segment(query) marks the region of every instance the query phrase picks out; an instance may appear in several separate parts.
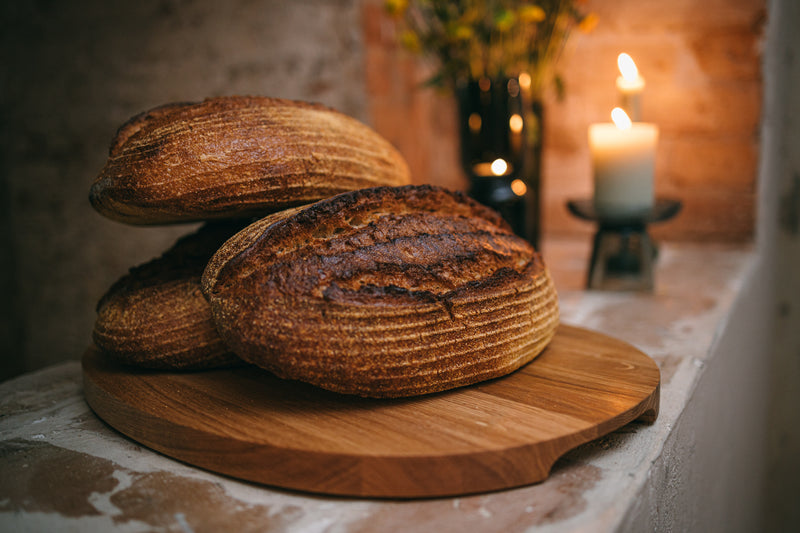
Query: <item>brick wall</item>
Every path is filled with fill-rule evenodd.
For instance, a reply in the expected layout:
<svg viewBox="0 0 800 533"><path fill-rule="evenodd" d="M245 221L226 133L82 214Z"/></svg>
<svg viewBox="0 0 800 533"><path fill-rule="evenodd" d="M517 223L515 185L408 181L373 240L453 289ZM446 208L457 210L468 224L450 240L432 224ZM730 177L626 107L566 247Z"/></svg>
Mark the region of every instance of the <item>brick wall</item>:
<svg viewBox="0 0 800 533"><path fill-rule="evenodd" d="M563 101L547 96L543 188L543 226L547 234L578 235L592 231L592 226L571 217L564 206L567 199L591 196L592 182L587 136L588 124L606 121L615 102L616 56L624 50L633 56L647 82L643 103L643 120L656 123L660 129L656 175L656 194L681 198L685 207L678 217L653 229L657 237L678 240L750 241L754 234L756 179L761 96L760 45L765 17L764 0L678 0L667 3L657 0L588 0L585 7L599 16L599 25L589 34L575 33L559 65L568 89ZM417 181L464 188L467 184L459 167L454 104L450 96L418 87L430 67L396 47L392 23L383 15L381 0L365 0L363 6L366 86L371 123L405 154Z"/></svg>
<svg viewBox="0 0 800 533"><path fill-rule="evenodd" d="M466 188L467 182L459 166L459 148L456 139L457 135L455 102L449 95L436 90L421 87L430 72L430 66L397 47L393 22L384 15L382 0L364 0L363 12L365 67L365 83L370 124L396 146L407 159L415 183L433 183L459 189Z"/></svg>

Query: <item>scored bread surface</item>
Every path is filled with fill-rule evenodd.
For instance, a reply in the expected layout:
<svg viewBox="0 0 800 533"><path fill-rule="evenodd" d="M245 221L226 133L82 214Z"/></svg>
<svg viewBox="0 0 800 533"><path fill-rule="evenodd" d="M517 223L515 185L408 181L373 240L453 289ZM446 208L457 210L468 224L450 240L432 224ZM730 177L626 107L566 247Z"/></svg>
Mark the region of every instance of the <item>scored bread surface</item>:
<svg viewBox="0 0 800 533"><path fill-rule="evenodd" d="M222 243L245 224L244 223L209 223L196 232L184 237L160 257L137 267L114 283L98 304L93 339L102 353L122 363L142 367L168 369L196 369L241 364L241 360L232 354L219 337L208 303L202 294L200 285L201 275L209 259Z"/></svg>
<svg viewBox="0 0 800 533"><path fill-rule="evenodd" d="M107 162L90 188L90 200L95 209L108 218L132 224L156 224L260 216L289 207L310 203L342 192L381 185L395 186L410 183L408 167L404 159L390 143L373 130L359 121L321 105L266 97L218 97L195 103L164 105L132 118L120 128L112 142Z"/></svg>
<svg viewBox="0 0 800 533"><path fill-rule="evenodd" d="M538 356L553 336L558 323L557 297L551 278L539 255L526 241L514 235L498 214L461 194L430 186L382 187L342 194L315 204L275 214L254 223L227 241L208 263L201 282L221 336L237 355L282 377L304 381L333 391L375 397L409 396L445 390L508 374Z"/></svg>

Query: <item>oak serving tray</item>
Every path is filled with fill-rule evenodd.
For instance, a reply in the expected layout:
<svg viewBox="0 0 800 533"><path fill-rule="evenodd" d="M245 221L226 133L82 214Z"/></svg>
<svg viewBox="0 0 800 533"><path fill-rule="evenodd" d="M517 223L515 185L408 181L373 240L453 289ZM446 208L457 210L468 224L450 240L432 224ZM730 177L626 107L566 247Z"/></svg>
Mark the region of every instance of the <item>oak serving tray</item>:
<svg viewBox="0 0 800 533"><path fill-rule="evenodd" d="M631 345L596 332L562 324L552 342L536 360L506 377L442 393L406 399L378 400L340 395L298 382L282 380L253 366L189 373L140 370L118 365L103 358L96 348L90 347L82 360L86 401L99 417L122 433L148 447L195 466L245 480L291 489L338 495L405 498L456 495L497 490L546 480L553 463L565 452L638 419L652 422L658 414L660 374L654 361Z"/></svg>

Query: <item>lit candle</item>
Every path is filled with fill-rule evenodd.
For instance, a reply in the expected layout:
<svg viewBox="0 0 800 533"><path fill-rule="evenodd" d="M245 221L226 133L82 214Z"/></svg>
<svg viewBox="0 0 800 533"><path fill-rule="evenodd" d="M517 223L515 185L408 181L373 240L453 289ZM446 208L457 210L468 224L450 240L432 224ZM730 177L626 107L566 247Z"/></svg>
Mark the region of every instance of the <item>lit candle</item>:
<svg viewBox="0 0 800 533"><path fill-rule="evenodd" d="M654 183L655 151L658 138L658 129L656 125L645 123L633 123L621 108L615 108L612 112L613 123L601 123L589 125L589 141L594 174L594 205L598 215L607 217L634 216L652 209L654 201Z"/></svg>
<svg viewBox="0 0 800 533"><path fill-rule="evenodd" d="M642 93L645 86L645 80L639 73L635 63L629 54L623 53L618 56L618 66L621 75L616 79L616 84L619 100L619 105L628 115L635 122L641 121L642 117L641 112L641 105Z"/></svg>
<svg viewBox="0 0 800 533"><path fill-rule="evenodd" d="M511 165L501 158L498 158L491 162L476 163L472 168L474 175L480 177L497 177L511 174L512 170Z"/></svg>

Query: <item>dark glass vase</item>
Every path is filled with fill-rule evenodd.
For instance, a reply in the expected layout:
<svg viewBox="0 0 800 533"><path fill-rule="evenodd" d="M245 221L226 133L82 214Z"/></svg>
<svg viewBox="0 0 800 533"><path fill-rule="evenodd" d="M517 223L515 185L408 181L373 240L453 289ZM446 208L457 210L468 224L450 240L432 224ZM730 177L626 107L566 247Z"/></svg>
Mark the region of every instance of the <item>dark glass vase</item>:
<svg viewBox="0 0 800 533"><path fill-rule="evenodd" d="M461 153L461 162L470 182L469 194L478 201L498 211L511 226L515 233L528 241L538 249L540 236L540 185L542 142L542 107L540 102L527 96L516 78L504 78L493 80L483 78L462 83L456 90L459 109Z"/></svg>

